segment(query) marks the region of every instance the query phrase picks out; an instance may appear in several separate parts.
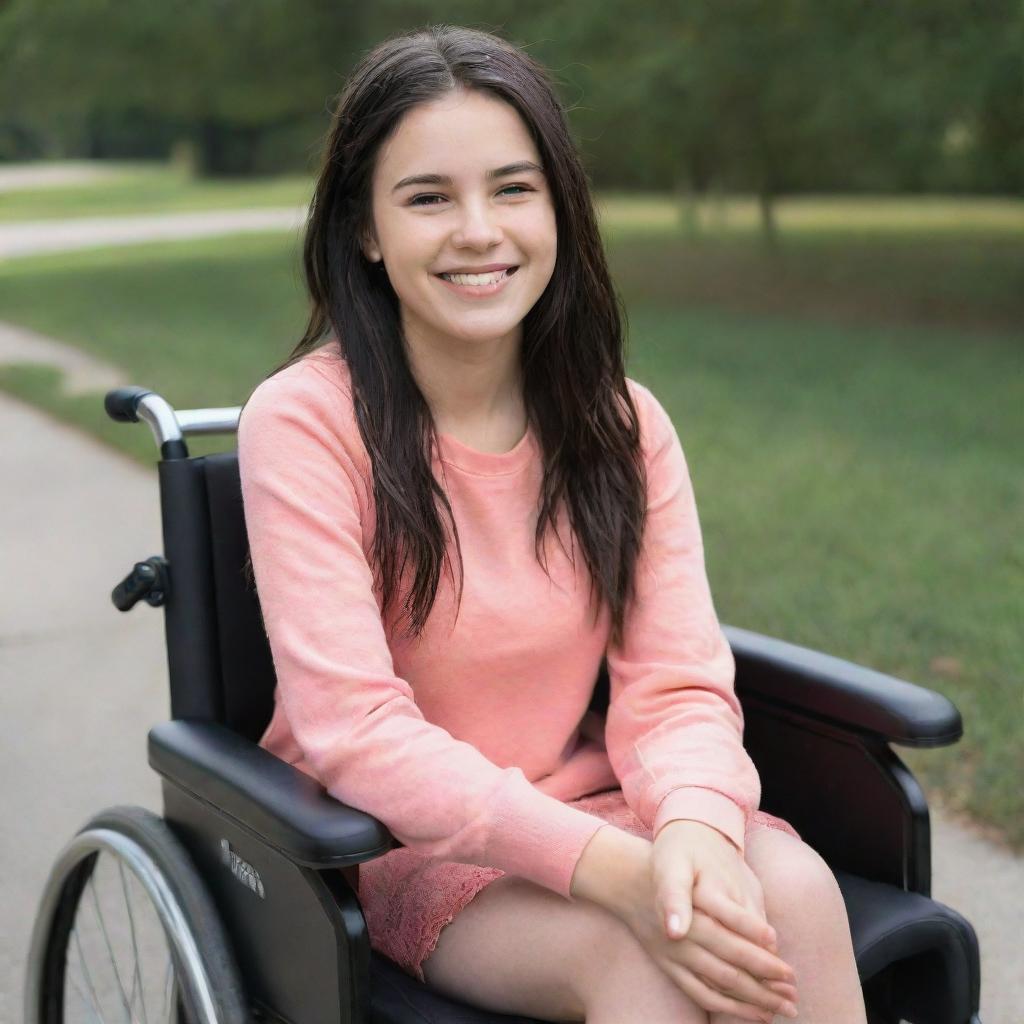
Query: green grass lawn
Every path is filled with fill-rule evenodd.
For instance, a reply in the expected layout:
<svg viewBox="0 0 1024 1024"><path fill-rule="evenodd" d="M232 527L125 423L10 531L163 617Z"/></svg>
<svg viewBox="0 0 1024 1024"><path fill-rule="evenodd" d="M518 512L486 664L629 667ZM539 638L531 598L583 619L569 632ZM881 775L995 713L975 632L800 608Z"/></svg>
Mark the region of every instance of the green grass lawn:
<svg viewBox="0 0 1024 1024"><path fill-rule="evenodd" d="M780 197L775 205L779 231L786 237L896 238L998 236L1020 239L1024 233L1024 200L1008 197L949 196L937 195L806 195ZM734 195L699 199L689 204L680 199L658 194L603 193L598 199L599 214L605 227L648 235L677 233L682 228L707 236L749 236L760 232L760 215L755 197Z"/></svg>
<svg viewBox="0 0 1024 1024"><path fill-rule="evenodd" d="M690 463L705 534L708 569L719 615L724 621L817 648L934 688L952 698L965 717L965 738L951 749L898 750L934 797L1002 830L1015 849L1024 850L1024 745L1021 741L1024 596L1024 482L1019 455L1024 426L1022 334L986 320L984 294L1008 316L1014 305L1010 249L992 267L968 269L962 291L982 325L929 323L916 304L888 306L880 298L898 261L880 246L876 264L883 279L872 284L867 249L847 266L862 265L859 292L871 309L828 312L814 304L814 282L823 278L821 242L810 246L797 269L765 270L762 301L743 303L743 267L757 267L759 258L725 240L696 250L676 240L610 234L610 252L629 312L631 335L629 373L651 386L674 418ZM303 325L305 308L294 242L269 234L23 259L0 266L2 317L72 343L128 370L134 382L156 389L178 408L237 404L293 346ZM99 395L68 399L50 370L0 367L0 384L152 465L157 453L147 427L107 421ZM792 310L775 308L771 273L787 281ZM900 280L918 280L918 297L936 284L916 263ZM196 453L230 446L233 440L200 438L191 446ZM947 281L955 285L953 250L947 250Z"/></svg>

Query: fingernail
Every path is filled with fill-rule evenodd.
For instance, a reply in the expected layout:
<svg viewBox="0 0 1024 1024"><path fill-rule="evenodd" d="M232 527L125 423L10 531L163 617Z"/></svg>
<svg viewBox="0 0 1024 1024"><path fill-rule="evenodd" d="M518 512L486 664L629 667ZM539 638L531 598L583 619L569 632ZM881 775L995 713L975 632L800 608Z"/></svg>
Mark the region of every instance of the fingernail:
<svg viewBox="0 0 1024 1024"><path fill-rule="evenodd" d="M783 1007L783 1011L789 1018L796 1018L798 1015L798 1011L796 1006L790 1002L786 1002Z"/></svg>
<svg viewBox="0 0 1024 1024"><path fill-rule="evenodd" d="M670 935L678 937L681 930L681 922L678 914L672 913L669 918L668 925Z"/></svg>

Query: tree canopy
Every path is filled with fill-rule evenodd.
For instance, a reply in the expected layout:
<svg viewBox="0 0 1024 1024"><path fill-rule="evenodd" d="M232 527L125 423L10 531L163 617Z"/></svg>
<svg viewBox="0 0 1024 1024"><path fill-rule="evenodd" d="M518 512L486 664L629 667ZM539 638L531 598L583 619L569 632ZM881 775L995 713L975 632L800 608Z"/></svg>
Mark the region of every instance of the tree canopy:
<svg viewBox="0 0 1024 1024"><path fill-rule="evenodd" d="M614 188L743 189L758 194L769 233L772 198L787 192L831 190L962 190L1019 193L1024 185L1024 6L1021 0L729 0L651 0L641 5L619 0L554 4L523 0L498 22L478 0L413 0L363 5L315 0L167 0L160 4L124 4L110 0L10 0L0 14L0 159L31 156L161 156L182 138L194 145L201 174L215 175L310 168L343 78L363 53L386 35L442 20L492 30L523 46L552 69L595 184Z"/></svg>

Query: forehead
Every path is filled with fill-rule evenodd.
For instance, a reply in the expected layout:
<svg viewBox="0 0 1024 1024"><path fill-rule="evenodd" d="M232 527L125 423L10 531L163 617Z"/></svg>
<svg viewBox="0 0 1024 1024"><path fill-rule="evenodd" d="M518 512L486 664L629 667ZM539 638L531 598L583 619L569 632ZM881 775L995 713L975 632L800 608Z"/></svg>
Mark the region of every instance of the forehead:
<svg viewBox="0 0 1024 1024"><path fill-rule="evenodd" d="M395 131L379 152L375 172L382 185L413 173L435 173L446 174L456 179L525 159L540 163L540 158L526 125L516 110L502 99L475 91L458 91L412 108L401 119Z"/></svg>

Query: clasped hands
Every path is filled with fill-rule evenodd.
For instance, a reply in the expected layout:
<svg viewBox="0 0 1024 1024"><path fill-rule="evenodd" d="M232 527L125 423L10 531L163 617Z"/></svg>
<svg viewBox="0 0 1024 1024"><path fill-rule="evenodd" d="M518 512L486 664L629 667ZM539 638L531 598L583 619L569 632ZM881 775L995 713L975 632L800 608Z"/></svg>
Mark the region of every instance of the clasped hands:
<svg viewBox="0 0 1024 1024"><path fill-rule="evenodd" d="M674 820L664 826L650 845L648 892L634 903L628 924L655 961L692 1000L709 1012L724 1012L749 1020L772 1021L776 1012L795 1018L796 991L794 971L777 955L776 934L766 920L762 887L738 848L718 830L698 821Z"/></svg>

